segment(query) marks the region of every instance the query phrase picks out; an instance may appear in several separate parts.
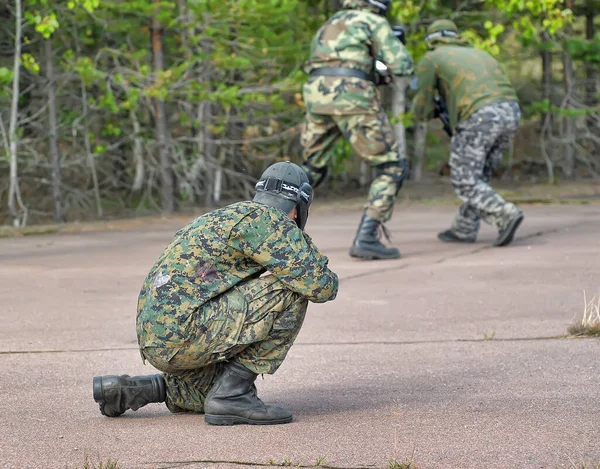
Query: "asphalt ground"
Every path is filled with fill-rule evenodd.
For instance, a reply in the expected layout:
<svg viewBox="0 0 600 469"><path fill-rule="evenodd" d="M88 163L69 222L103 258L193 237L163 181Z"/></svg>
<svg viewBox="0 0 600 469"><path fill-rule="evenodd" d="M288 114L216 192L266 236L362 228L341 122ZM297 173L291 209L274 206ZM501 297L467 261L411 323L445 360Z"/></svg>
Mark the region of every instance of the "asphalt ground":
<svg viewBox="0 0 600 469"><path fill-rule="evenodd" d="M600 293L600 204L524 205L526 217L512 246L491 248L496 233L485 225L475 245L451 245L438 242L436 233L448 227L456 208L447 205L407 204L398 207L389 227L403 256L400 260L372 262L350 259L347 254L361 214L356 209L316 209L306 228L342 280L336 301L310 306L304 326L280 371L256 382L264 401L290 408L295 420L290 425L217 427L205 425L202 415L171 415L163 404L152 404L114 419L103 417L92 397L92 376L106 374L154 374L152 366L142 364L136 345L135 318L137 294L150 267L186 219L161 219L78 232L0 239L0 469L81 468L86 457L97 463L116 459L123 469L259 467L266 464L321 465L343 468L383 468L410 458L419 468L555 468L600 463L600 339L565 338L569 324L583 315L583 291L588 299Z"/></svg>

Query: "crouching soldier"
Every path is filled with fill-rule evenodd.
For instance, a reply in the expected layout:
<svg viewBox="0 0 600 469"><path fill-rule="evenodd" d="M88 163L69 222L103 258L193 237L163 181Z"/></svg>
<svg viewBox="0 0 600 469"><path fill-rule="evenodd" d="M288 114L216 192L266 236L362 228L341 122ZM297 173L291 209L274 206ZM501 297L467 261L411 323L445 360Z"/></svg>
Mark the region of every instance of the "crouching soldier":
<svg viewBox="0 0 600 469"><path fill-rule="evenodd" d="M239 202L199 217L178 232L148 274L138 299L137 334L142 358L164 373L147 376L96 376L93 380L93 395L103 415L115 418L129 409L136 410L149 403L165 402L169 411L205 413L205 422L216 425L251 424L277 424L290 422L293 414L279 407L265 404L256 396L255 380L258 374L272 374L279 368L301 328L309 301L320 303L335 299L338 288L338 276L328 268L328 261L304 231L312 198L312 190L305 172L292 162L281 162L268 167L256 186L254 201Z"/></svg>

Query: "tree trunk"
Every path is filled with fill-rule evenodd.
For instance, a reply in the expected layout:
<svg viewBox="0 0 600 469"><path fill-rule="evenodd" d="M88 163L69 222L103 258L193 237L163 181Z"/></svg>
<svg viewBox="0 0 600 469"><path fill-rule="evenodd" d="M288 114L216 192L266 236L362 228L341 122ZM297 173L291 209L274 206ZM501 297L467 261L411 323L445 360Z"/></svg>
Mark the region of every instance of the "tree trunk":
<svg viewBox="0 0 600 469"><path fill-rule="evenodd" d="M28 212L21 199L18 175L17 145L18 139L17 131L18 107L20 91L19 83L20 77L21 44L22 36L22 15L21 0L15 0L15 53L14 57L11 110L8 134L9 140L10 174L8 201L8 206L9 212L13 219L13 226L22 226L26 225ZM17 203L22 214L21 216L17 207Z"/></svg>
<svg viewBox="0 0 600 469"><path fill-rule="evenodd" d="M63 197L61 185L61 157L58 142L58 136L56 102L56 87L54 71L53 57L52 38L45 39L46 73L48 81L48 102L49 124L49 144L52 161L52 190L54 206L54 222L61 223L65 221L65 216L63 204Z"/></svg>
<svg viewBox="0 0 600 469"><path fill-rule="evenodd" d="M222 169L217 156L217 147L212 140L216 137L211 131L215 106L208 101L201 104L199 111L201 124L200 139L201 151L204 159L205 171L204 175L206 191L204 204L209 208L213 208L220 198ZM201 42L202 51L206 58L201 79L206 85L207 91L212 91L210 83L211 83L213 73L210 58L213 51L213 44L211 39L205 37ZM205 30L210 23L210 18L205 16L203 19L203 26Z"/></svg>
<svg viewBox="0 0 600 469"><path fill-rule="evenodd" d="M392 87L393 87L392 104L392 111L394 118L398 119L405 114L406 106L406 91L409 81L406 77L394 77ZM401 121L400 121L392 125L395 138L398 144L398 152L401 157L406 157L407 153L406 134L404 126Z"/></svg>
<svg viewBox="0 0 600 469"><path fill-rule="evenodd" d="M161 176L160 180L161 184L160 190L161 194L161 206L162 210L170 213L175 211L174 182L174 178L172 168L170 151L167 147L168 135L164 100L158 98L154 98L155 135L158 148ZM164 68L163 46L162 39L162 26L155 15L152 20L151 34L152 40L152 49L153 71L156 77ZM154 0L154 5L159 5L160 0Z"/></svg>
<svg viewBox="0 0 600 469"><path fill-rule="evenodd" d="M564 161L562 166L564 174L567 178L572 178L574 173L575 157L574 144L575 146L575 132L574 117L566 116L563 118L564 122L563 147L564 145ZM565 92L567 96L571 95L574 91L573 89L575 77L572 59L567 51L563 51L562 55L564 84ZM568 25L565 31L569 37L572 33L572 26ZM572 8L572 2L567 1L567 7Z"/></svg>
<svg viewBox="0 0 600 469"><path fill-rule="evenodd" d="M415 182L421 181L423 172L423 168L425 161L426 146L427 124L426 122L419 122L415 124L414 143L414 156L412 168L412 177Z"/></svg>
<svg viewBox="0 0 600 469"><path fill-rule="evenodd" d="M145 177L145 165L144 161L142 139L140 135L141 129L139 121L134 110L130 110L130 116L132 121L134 145L133 152L135 167L135 174L132 186L132 191L137 192L142 191Z"/></svg>
<svg viewBox="0 0 600 469"><path fill-rule="evenodd" d="M542 71L543 99L551 103L552 97L552 56L551 51L547 50L544 48L541 53L542 61ZM542 38L543 45L547 48L550 41L548 33L544 31ZM543 113L541 117L542 122L548 117L547 113Z"/></svg>
<svg viewBox="0 0 600 469"><path fill-rule="evenodd" d="M86 157L92 178L94 197L96 205L96 209L97 217L100 218L103 216L97 172L91 145L88 121L89 113L88 100L88 96L85 82L81 80L82 117L83 129L84 145L86 152ZM80 45L78 41L76 28L73 32L73 37L75 41L77 56L81 54Z"/></svg>
<svg viewBox="0 0 600 469"><path fill-rule="evenodd" d="M96 205L96 209L97 217L100 218L103 216L103 212L100 195L98 179L96 168L89 135L88 116L88 98L85 84L82 80L81 85L82 94L83 128L84 144L86 152L86 157L92 178L94 197Z"/></svg>
<svg viewBox="0 0 600 469"><path fill-rule="evenodd" d="M589 106L595 106L597 103L596 93L597 95L597 83L596 85L597 78L596 69L594 65L590 63L586 63L586 76L588 82L586 88L586 104ZM593 3L588 1L586 4L586 10L585 14L586 22L586 39L589 41L594 40L595 30L594 20L595 16L595 9Z"/></svg>

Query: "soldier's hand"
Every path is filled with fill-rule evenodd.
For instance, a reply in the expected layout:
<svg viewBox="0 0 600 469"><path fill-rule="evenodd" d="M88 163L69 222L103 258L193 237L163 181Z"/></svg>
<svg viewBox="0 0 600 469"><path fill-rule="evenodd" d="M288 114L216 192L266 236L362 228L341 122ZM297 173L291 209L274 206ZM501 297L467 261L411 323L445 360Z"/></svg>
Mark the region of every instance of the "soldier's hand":
<svg viewBox="0 0 600 469"><path fill-rule="evenodd" d="M375 75L375 83L377 86L382 85L389 85L392 81L392 77L389 75L384 75L377 73Z"/></svg>

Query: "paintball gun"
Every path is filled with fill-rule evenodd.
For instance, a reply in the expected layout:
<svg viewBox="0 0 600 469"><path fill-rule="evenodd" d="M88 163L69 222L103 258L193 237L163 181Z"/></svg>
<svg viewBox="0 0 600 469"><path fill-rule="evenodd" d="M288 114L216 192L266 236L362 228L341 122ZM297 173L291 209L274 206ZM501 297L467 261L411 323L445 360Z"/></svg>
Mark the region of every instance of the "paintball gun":
<svg viewBox="0 0 600 469"><path fill-rule="evenodd" d="M448 136L452 138L453 134L452 129L450 124L449 113L447 108L443 100L437 95L434 99L434 117L438 117L441 121L443 123L443 127Z"/></svg>

